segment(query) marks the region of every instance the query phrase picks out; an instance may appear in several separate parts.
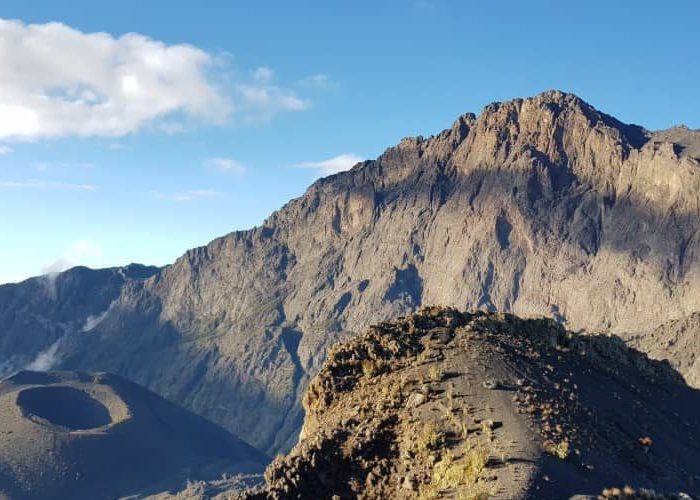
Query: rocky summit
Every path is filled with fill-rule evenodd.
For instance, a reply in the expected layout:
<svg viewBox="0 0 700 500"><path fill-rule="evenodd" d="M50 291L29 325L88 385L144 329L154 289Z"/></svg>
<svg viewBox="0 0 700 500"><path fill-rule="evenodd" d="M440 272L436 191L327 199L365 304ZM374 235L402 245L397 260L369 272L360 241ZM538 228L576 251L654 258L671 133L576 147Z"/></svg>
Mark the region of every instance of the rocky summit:
<svg viewBox="0 0 700 500"><path fill-rule="evenodd" d="M247 496L248 500L329 498L340 499L571 499L689 499L700 492L700 391L688 387L668 363L655 361L628 347L616 336L575 334L549 318L524 320L508 314L478 312L464 313L448 308L430 307L392 322L378 324L357 338L333 348L318 376L311 383L304 401L307 414L300 441L287 457L279 457L266 469L267 488Z"/></svg>
<svg viewBox="0 0 700 500"><path fill-rule="evenodd" d="M698 384L696 315L700 308L700 203L700 134L681 127L657 133L624 123L601 112L574 95L551 90L534 97L491 104L479 115L465 114L436 136L406 138L376 159L320 180L253 230L235 232L187 252L171 266L136 274L104 271L94 277L95 294L69 285L75 270L57 277L59 302L39 308L30 299L38 281L0 287L0 360L11 360L12 370L29 365L62 369L110 371L126 377L244 437L253 445L271 454L293 447L303 420L301 398L311 377L319 370L331 346L364 330L366 325L405 315L426 303L552 318L572 331L608 332L628 339L657 358L669 359L689 383Z"/></svg>

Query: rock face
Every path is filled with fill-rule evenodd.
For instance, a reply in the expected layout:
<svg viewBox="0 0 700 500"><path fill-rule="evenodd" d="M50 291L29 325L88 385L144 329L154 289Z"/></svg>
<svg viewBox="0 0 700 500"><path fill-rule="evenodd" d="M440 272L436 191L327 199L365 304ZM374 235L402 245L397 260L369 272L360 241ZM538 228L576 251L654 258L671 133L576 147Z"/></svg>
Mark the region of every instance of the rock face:
<svg viewBox="0 0 700 500"><path fill-rule="evenodd" d="M629 343L657 359L670 359L683 375L687 383L695 388L700 387L700 312L696 312L685 317L669 321L657 327L651 331L635 335L626 336Z"/></svg>
<svg viewBox="0 0 700 500"><path fill-rule="evenodd" d="M473 314L432 307L390 323L381 323L360 336L331 350L326 364L310 385L304 403L307 414L301 439L289 455L275 459L266 472L267 490L249 495L249 499L338 498L426 499L439 498L546 499L593 498L605 492L605 498L686 498L700 494L700 416L700 391L690 389L667 363L652 361L614 336L573 334L551 320L523 320L511 315L478 312Z"/></svg>
<svg viewBox="0 0 700 500"><path fill-rule="evenodd" d="M219 427L165 400L153 393L114 375L59 372L36 372L22 371L0 383L0 498L25 499L81 499L114 498L180 487L189 479L212 479L224 473L261 471L269 461L266 456Z"/></svg>
<svg viewBox="0 0 700 500"><path fill-rule="evenodd" d="M319 369L329 347L367 325L411 311L424 303L554 317L569 329L645 335L658 326L700 312L700 225L698 133L681 128L655 133L623 123L594 109L574 95L553 91L530 98L488 105L479 117L468 113L435 137L406 139L377 158L313 184L306 193L270 216L259 228L230 234L191 251L147 280L128 280L100 323L88 333L70 333L56 350L64 369L105 370L121 374L241 435L261 449L273 452L291 447L302 422L300 399L309 377ZM23 301L18 301L1 316L0 339L5 342L7 318L17 318Z"/></svg>

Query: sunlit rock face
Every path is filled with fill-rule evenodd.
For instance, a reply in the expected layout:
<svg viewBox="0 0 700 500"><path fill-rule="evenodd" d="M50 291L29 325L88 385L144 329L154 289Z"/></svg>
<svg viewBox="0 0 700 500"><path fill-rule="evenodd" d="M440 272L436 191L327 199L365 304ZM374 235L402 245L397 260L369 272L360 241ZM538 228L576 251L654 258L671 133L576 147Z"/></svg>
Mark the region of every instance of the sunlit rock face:
<svg viewBox="0 0 700 500"><path fill-rule="evenodd" d="M107 313L91 331L70 333L56 349L58 366L69 369L106 370L122 374L241 435L259 448L272 452L292 446L304 417L299 400L310 376L319 369L329 347L372 323L403 314L425 304L515 312L522 317L542 315L557 319L568 328L638 335L641 343L654 328L700 310L700 245L698 241L700 176L698 133L680 128L657 133L623 123L600 112L574 95L552 91L533 97L488 105L479 116L464 114L451 127L431 138L407 138L375 160L357 164L352 170L321 179L254 229L232 233L188 253L146 280L130 280L119 286L117 296L89 314ZM11 306L0 324L0 342L4 341L3 327L18 317L24 301ZM678 362L680 354L675 345L667 345L658 355Z"/></svg>

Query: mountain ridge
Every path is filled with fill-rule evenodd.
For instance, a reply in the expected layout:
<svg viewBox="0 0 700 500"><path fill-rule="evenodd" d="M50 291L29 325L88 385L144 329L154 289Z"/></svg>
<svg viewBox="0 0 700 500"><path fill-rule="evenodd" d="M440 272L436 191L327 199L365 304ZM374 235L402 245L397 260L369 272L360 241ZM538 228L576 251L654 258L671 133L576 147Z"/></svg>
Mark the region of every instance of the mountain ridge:
<svg viewBox="0 0 700 500"><path fill-rule="evenodd" d="M407 138L375 159L313 183L304 194L286 204L254 229L234 232L192 250L147 279L125 282L99 325L87 335L75 331L59 346L60 368L107 370L126 376L239 434L269 453L290 448L302 423L301 396L310 376L319 370L329 347L363 329L365 324L403 315L428 302L468 309L511 311L521 315L555 317L570 329L646 335L651 329L700 311L700 244L697 240L700 182L693 134L680 134L687 145L680 149L668 137L617 121L570 94L549 91L534 97L490 105L479 115L463 114L447 129L429 138ZM673 361L677 355L671 347L665 355Z"/></svg>

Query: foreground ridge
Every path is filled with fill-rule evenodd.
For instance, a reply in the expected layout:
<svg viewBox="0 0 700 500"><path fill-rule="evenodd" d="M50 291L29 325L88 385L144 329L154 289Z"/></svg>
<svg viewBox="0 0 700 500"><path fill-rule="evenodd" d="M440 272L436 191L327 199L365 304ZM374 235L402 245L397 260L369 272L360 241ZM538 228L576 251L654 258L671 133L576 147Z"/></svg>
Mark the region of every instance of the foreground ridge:
<svg viewBox="0 0 700 500"><path fill-rule="evenodd" d="M394 322L378 324L359 337L332 349L320 373L311 383L303 401L307 415L299 443L287 457L279 457L266 469L267 490L248 498L568 498L578 494L586 498L692 498L686 494L657 494L650 490L699 493L700 465L696 458L700 448L700 392L690 389L666 362L653 361L615 337L600 335L576 335L549 319L524 320L508 314L459 312L452 308L429 307Z"/></svg>

